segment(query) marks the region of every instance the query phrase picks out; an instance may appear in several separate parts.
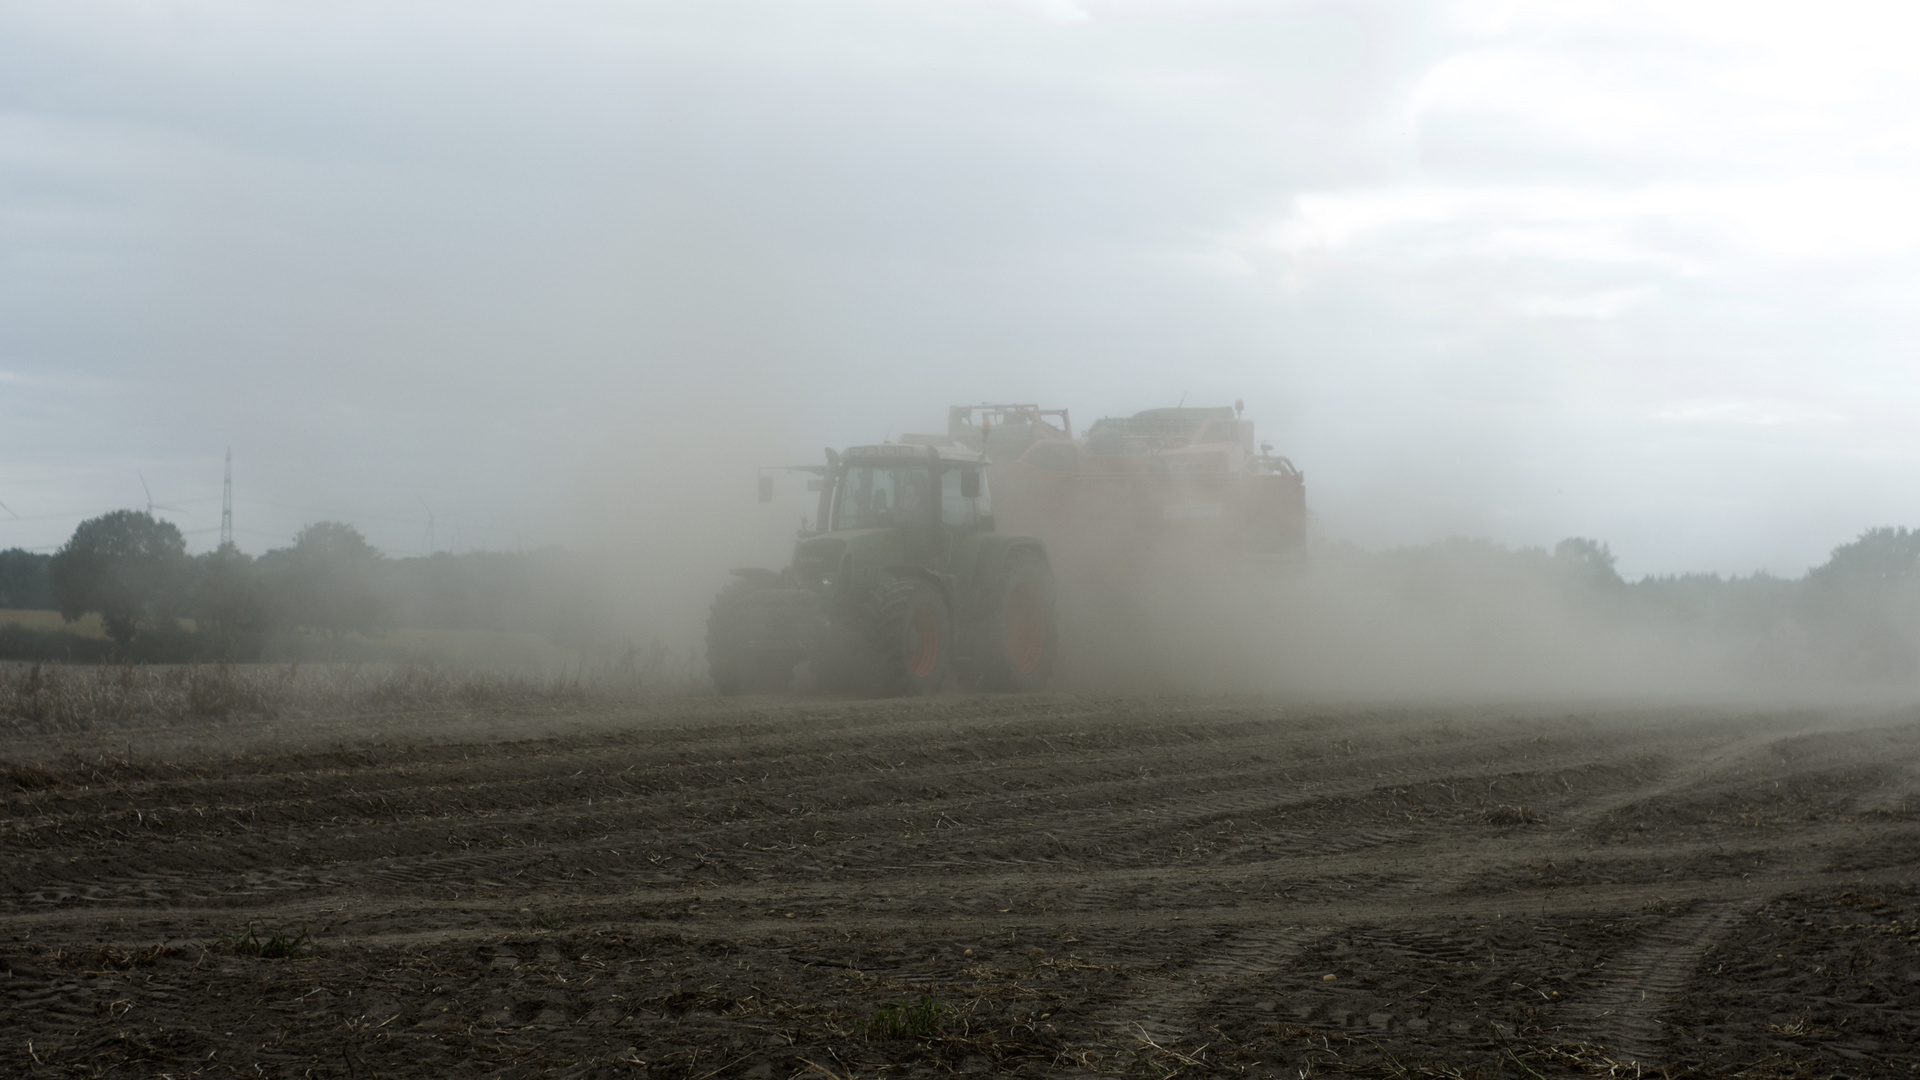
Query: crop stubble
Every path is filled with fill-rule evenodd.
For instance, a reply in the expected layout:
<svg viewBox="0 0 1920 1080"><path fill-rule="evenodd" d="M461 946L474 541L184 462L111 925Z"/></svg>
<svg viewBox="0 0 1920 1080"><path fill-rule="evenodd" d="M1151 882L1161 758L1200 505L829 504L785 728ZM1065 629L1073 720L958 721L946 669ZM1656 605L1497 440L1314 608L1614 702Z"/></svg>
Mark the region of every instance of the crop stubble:
<svg viewBox="0 0 1920 1080"><path fill-rule="evenodd" d="M0 1073L24 1075L769 1077L1064 1072L1182 1075L1908 1075L1920 1066L1919 720L1911 709L1775 712L1704 708L1308 708L1229 700L957 697L910 703L672 702L543 720L530 738L509 714L298 725L261 721L10 740L5 744ZM313 940L291 958L248 955L232 942L307 931ZM925 1020L911 1035L879 1038L879 1010L909 1005Z"/></svg>

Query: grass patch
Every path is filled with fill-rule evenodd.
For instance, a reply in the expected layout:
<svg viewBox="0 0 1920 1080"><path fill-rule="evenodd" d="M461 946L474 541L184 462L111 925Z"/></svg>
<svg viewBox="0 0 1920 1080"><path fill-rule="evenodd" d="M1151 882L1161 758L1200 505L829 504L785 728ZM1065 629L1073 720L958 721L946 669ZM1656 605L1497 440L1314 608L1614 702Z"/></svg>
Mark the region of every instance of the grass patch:
<svg viewBox="0 0 1920 1080"><path fill-rule="evenodd" d="M929 995L916 1002L901 1002L881 1007L866 1023L866 1033L869 1040L930 1039L939 1035L942 1018L952 1010Z"/></svg>
<svg viewBox="0 0 1920 1080"><path fill-rule="evenodd" d="M167 945L155 945L150 947L124 950L106 946L71 951L55 949L45 955L48 960L70 970L93 971L120 971L157 965L163 958L173 955L176 950Z"/></svg>
<svg viewBox="0 0 1920 1080"><path fill-rule="evenodd" d="M275 931L269 938L261 940L250 921L243 933L222 933L214 945L215 950L232 954L270 959L290 959L299 958L312 948L312 938L304 926L297 936L290 936L282 931Z"/></svg>
<svg viewBox="0 0 1920 1080"><path fill-rule="evenodd" d="M38 663L21 667L0 667L0 732L33 733L82 731L144 719L222 718L235 715L275 715L295 692L295 668L245 669L224 665L86 667Z"/></svg>

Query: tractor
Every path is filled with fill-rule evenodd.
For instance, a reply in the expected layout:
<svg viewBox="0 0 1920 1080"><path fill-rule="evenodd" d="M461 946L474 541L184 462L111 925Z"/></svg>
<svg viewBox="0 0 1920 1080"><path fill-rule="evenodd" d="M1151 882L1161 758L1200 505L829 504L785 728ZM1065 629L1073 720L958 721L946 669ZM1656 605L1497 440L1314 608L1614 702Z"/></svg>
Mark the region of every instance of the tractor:
<svg viewBox="0 0 1920 1080"><path fill-rule="evenodd" d="M713 684L722 695L783 690L791 684L801 663L809 664L816 687L833 692L873 696L926 695L949 685L1003 691L1034 691L1046 687L1057 659L1058 635L1054 580L1046 549L1035 537L996 533L983 453L965 447L886 444L826 452L826 465L788 467L815 475L820 492L816 529L801 531L790 566L782 570L738 569L713 603L707 629L707 653ZM771 475L762 471L761 501L772 500Z"/></svg>

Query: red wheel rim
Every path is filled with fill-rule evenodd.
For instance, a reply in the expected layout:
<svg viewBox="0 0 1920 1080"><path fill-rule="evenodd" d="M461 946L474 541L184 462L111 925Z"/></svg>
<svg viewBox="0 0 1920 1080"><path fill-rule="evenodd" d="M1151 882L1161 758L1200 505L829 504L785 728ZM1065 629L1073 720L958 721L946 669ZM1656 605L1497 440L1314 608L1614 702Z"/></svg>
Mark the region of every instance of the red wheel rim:
<svg viewBox="0 0 1920 1080"><path fill-rule="evenodd" d="M938 666L941 650L942 629L938 615L929 604L922 604L914 609L907 622L907 638L906 647L908 668L915 678L924 678L933 674Z"/></svg>
<svg viewBox="0 0 1920 1080"><path fill-rule="evenodd" d="M1007 660L1013 671L1022 675L1030 675L1037 671L1045 655L1048 635L1045 609L1031 582L1022 581L1015 584L1008 594L1004 611Z"/></svg>

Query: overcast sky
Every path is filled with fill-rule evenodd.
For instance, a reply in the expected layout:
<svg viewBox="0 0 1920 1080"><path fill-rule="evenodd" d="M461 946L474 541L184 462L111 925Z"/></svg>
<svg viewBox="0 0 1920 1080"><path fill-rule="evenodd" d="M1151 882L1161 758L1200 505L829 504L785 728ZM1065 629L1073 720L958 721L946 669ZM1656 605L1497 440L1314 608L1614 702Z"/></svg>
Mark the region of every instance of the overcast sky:
<svg viewBox="0 0 1920 1080"><path fill-rule="evenodd" d="M1305 470L1318 531L1376 546L1467 535L1545 546L1572 534L1610 542L1626 573L1803 571L1867 526L1919 523L1920 64L1912 5L1827 3L968 2L102 3L0 3L0 545L51 550L86 516L152 499L200 551L217 541L222 452L233 449L238 540L258 553L322 516L352 521L388 552L524 546L733 515L752 505L752 465L942 424L947 403L1015 399L1071 408L1076 419L1243 398L1261 434Z"/></svg>

